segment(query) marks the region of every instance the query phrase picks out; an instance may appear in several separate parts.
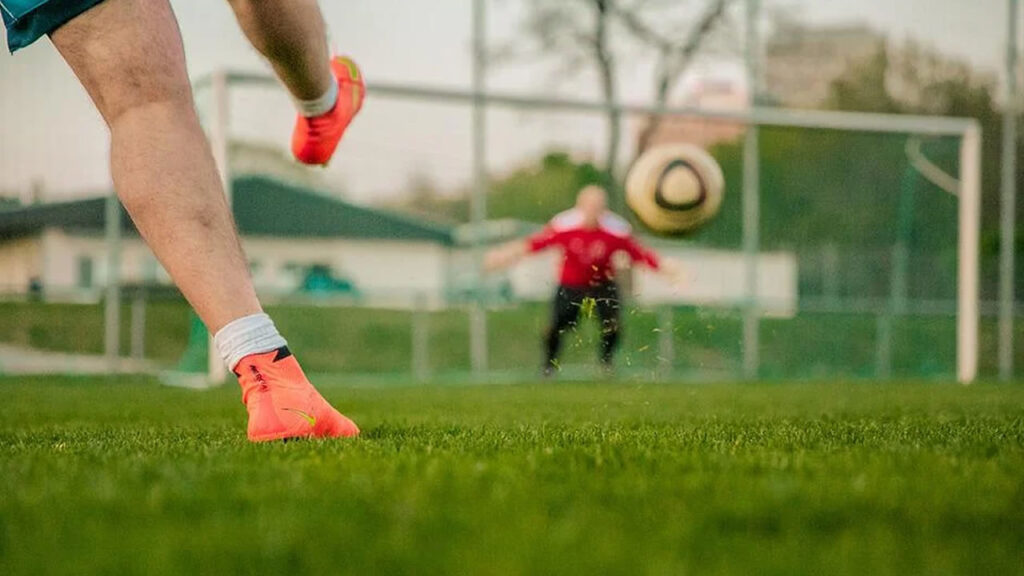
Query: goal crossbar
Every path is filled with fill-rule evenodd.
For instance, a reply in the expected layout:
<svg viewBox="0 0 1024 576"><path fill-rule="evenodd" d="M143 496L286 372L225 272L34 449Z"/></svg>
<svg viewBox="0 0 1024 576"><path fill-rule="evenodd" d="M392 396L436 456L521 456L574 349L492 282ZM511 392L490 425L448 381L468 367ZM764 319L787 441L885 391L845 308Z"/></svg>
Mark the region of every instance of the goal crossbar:
<svg viewBox="0 0 1024 576"><path fill-rule="evenodd" d="M685 106L656 106L624 103L610 104L590 100L542 97L490 92L475 93L471 90L390 83L368 83L367 92L385 97L468 104L479 102L492 106L586 113L615 111L623 114L676 115L765 126L828 129L888 133L902 133L935 136L963 136L968 130L979 126L975 118L830 111L756 107L751 110L732 110ZM229 85L279 85L279 81L271 75L243 72L226 72ZM196 89L201 89L210 85L212 76L204 76L195 82Z"/></svg>

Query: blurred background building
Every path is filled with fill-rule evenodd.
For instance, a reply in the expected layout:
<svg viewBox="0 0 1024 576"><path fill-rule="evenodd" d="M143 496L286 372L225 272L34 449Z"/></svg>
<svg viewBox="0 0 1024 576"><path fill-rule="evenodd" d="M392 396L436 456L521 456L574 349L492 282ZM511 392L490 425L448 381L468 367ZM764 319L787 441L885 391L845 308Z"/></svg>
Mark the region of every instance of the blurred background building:
<svg viewBox="0 0 1024 576"><path fill-rule="evenodd" d="M883 34L864 23L811 26L798 20L780 18L774 22L775 28L765 44L765 62L764 69L766 97L768 101L787 107L802 108L819 108L829 99L834 82L855 68L869 61L886 48L887 40Z"/></svg>
<svg viewBox="0 0 1024 576"><path fill-rule="evenodd" d="M320 192L264 176L242 176L234 181L232 207L257 288L270 295L333 295L358 299L363 292L373 294L377 303L407 299L407 294L417 294L435 303L444 299L453 239L451 228L415 220L390 212L354 205ZM5 293L18 295L37 290L50 301L99 302L109 278L109 261L105 237L105 197L53 203L37 203L0 212L0 275ZM119 275L122 283L155 287L170 286L170 279L135 231L126 213L121 222L127 237L122 244Z"/></svg>

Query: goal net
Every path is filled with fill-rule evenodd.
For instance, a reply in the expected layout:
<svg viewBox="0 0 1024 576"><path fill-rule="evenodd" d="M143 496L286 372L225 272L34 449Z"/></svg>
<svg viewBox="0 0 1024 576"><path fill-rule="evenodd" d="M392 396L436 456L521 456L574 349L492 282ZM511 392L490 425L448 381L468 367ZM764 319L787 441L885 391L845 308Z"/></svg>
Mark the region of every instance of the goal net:
<svg viewBox="0 0 1024 576"><path fill-rule="evenodd" d="M315 305L329 308L337 331L351 325L345 315L363 315L365 332L337 336L368 350L355 369L442 374L481 368L498 373L533 372L539 365L539 338L548 324L557 255L540 256L498 276L484 276L477 270L479 249L528 234L571 203L578 186L601 179L609 138L609 112L617 112L620 141L615 167L619 177L642 146L675 141L699 144L714 154L726 176L726 197L718 218L684 240L655 237L636 225L642 239L685 266L687 282L676 287L641 269L627 273L620 369L639 377L671 375L698 378L884 377L953 377L970 382L977 372L979 322L978 285L979 135L973 122L958 119L776 110L659 110L626 106L611 110L599 104L488 94L478 95L484 109L481 125L475 124L473 93L382 84L370 86L370 103L327 172L294 168L283 151L292 118L286 97L273 82L259 76L227 76L226 100L212 107L228 110L226 146L233 181L261 173L367 211L364 224L316 247L310 238L278 238L274 247L294 256L255 264L254 274L266 297L283 305ZM438 242L367 231L385 213L444 229L448 239ZM599 334L585 323L565 339L564 368L569 373L591 361ZM331 281L348 282L359 296L329 291L316 295L304 284L315 267ZM370 337L376 323L394 328L387 347ZM322 370L347 370L340 360L324 359ZM623 210L619 191L613 183L612 208ZM475 206L483 206L484 222L473 222ZM474 310L486 320L474 327ZM305 245L310 258L295 259Z"/></svg>

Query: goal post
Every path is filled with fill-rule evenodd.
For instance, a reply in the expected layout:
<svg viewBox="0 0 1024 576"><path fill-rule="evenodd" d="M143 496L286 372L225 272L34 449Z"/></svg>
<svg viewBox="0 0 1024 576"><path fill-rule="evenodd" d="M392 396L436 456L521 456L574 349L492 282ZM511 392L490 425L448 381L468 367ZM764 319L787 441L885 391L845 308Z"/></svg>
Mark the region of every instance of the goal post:
<svg viewBox="0 0 1024 576"><path fill-rule="evenodd" d="M211 110L208 131L212 150L229 208L232 206L232 179L230 163L230 87L228 74L224 71L219 71L212 74L210 86ZM216 385L224 383L227 377L228 371L216 348L212 331L208 336L208 355L207 362L209 383Z"/></svg>
<svg viewBox="0 0 1024 576"><path fill-rule="evenodd" d="M981 131L977 123L972 122L967 127L962 137L960 155L960 182L958 210L958 295L957 332L957 378L962 383L971 383L977 375L979 346L979 285L980 279L979 246L981 215Z"/></svg>
<svg viewBox="0 0 1024 576"><path fill-rule="evenodd" d="M615 111L624 116L675 116L749 126L809 129L813 131L839 131L932 137L951 137L959 140L959 161L956 234L956 343L955 373L958 381L969 384L977 377L979 358L979 328L981 153L981 127L975 119L929 116L882 114L812 110L795 110L763 107L717 110L686 106L656 106L629 104L614 104L566 98L534 97L488 91L458 89L390 83L370 83L367 89L371 97L431 104L463 105L474 122L483 121L483 114L473 114L474 108L501 109L527 113L600 114ZM278 86L277 81L269 75L233 72L220 72L196 81L197 88L205 88L217 95L213 110L224 110L232 89L245 86ZM222 150L226 153L227 134L217 134ZM473 147L488 146L484 138L473 141ZM483 187L474 187L473 194L485 194ZM754 342L743 342L747 346L759 346L755 337ZM228 166L226 159L219 159L221 165ZM482 150L476 152L481 158L486 156ZM473 150L466 150L467 157L472 156ZM224 89L216 89L221 81Z"/></svg>

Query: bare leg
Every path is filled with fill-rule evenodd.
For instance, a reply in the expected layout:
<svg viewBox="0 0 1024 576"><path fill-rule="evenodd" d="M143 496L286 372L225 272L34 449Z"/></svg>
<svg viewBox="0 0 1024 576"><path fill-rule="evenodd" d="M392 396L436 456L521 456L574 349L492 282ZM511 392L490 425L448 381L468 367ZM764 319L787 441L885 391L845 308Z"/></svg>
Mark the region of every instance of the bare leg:
<svg viewBox="0 0 1024 576"><path fill-rule="evenodd" d="M317 0L229 0L242 29L254 47L270 62L278 76L295 99L310 100L322 96L334 81L331 75L325 25L318 4Z"/></svg>
<svg viewBox="0 0 1024 576"><path fill-rule="evenodd" d="M208 144L196 116L177 23L167 0L106 0L52 33L53 43L81 81L111 131L111 168L117 193L146 241L212 333L232 320L261 311Z"/></svg>

